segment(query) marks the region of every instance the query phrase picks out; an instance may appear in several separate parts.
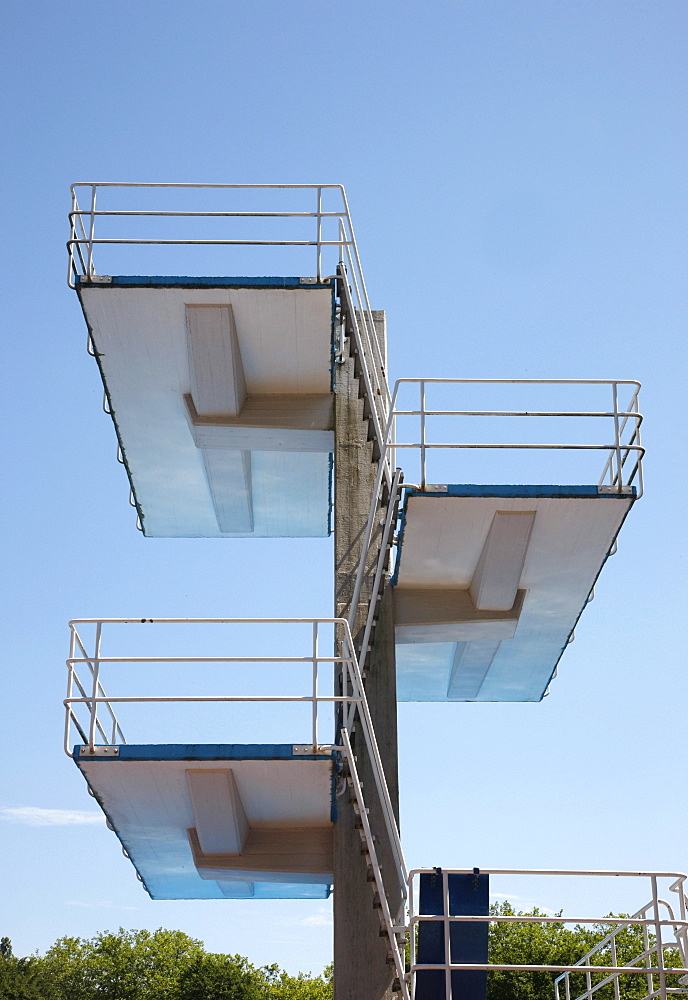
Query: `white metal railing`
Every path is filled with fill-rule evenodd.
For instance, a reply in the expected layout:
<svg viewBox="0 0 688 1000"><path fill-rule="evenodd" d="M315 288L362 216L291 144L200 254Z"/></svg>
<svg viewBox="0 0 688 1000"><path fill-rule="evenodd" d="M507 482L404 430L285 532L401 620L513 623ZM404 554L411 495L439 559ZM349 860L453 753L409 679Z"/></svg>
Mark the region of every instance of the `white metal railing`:
<svg viewBox="0 0 688 1000"><path fill-rule="evenodd" d="M80 619L70 622L70 654L67 660L68 674L65 726L65 750L70 757L74 730L92 751L96 745L111 745L117 742L126 743L115 709L120 704L227 704L240 702L277 704L302 703L311 707L309 742L314 748L331 744L320 739L318 713L319 705L341 703L349 717L363 696L356 675L357 665L346 623L336 619L161 619ZM162 626L259 625L310 626L311 636L308 650L298 656L266 655L248 655L198 656L104 655L102 649L103 630L109 626L124 625L146 625L149 629L151 625ZM301 694L141 695L137 694L108 696L103 689L102 676L104 668L112 673L115 666L129 664L154 665L241 664L259 665L311 664L312 668L308 692ZM319 688L319 669L325 665L340 665L347 682L342 695L322 693ZM338 656L320 651L320 636L325 625L343 627L342 655ZM95 630L91 652L79 630L83 625ZM87 671L86 680L82 679L78 670L85 667Z"/></svg>
<svg viewBox="0 0 688 1000"><path fill-rule="evenodd" d="M357 811L361 817L362 829L398 976L404 976L403 948L398 938L400 925L405 909L407 872L392 803L348 623L343 619L326 618L314 619L181 619L104 618L100 619L77 619L70 622L70 654L67 660L68 675L65 717L64 749L68 756L74 755L72 742L75 732L82 741L82 752L95 754L101 746L107 747L126 743L114 707L122 704L263 703L285 704L304 703L311 706L310 746L313 753L333 751L341 754L347 761L352 781ZM101 680L103 666L110 670L125 664L204 664L311 664L311 678L308 692L300 695L144 695L106 696ZM119 625L154 625L209 626L213 625L310 626L310 646L301 656L261 655L191 656L103 655L103 627ZM372 767L375 786L394 861L394 886L383 879L376 846L350 740L355 724L364 741ZM320 740L318 710L321 704L340 705L342 710L341 742L334 744ZM319 688L319 670L325 666L342 671L342 694L322 694ZM322 629L339 634L341 655L322 653L320 646ZM401 897L401 910L392 914L387 896L387 888ZM93 631L92 652L78 630L83 625ZM87 670L85 682L79 675L79 667Z"/></svg>
<svg viewBox="0 0 688 1000"><path fill-rule="evenodd" d="M385 436L385 451L390 453L390 465L395 466L397 449L416 449L420 458L420 488L427 486L428 452L440 450L504 450L602 452L606 459L597 485L623 494L637 479L639 496L643 494L642 459L644 452L640 439L642 416L638 408L640 383L634 380L514 379L455 379L415 378L398 380L395 384ZM586 443L555 441L547 443L521 442L504 443L463 440L439 441L431 439L428 425L433 418L476 418L523 418L581 418L607 421L611 428L608 440ZM509 410L483 409L442 409L429 407L426 399L428 387L447 386L456 387L456 395L460 399L460 388L479 385L501 386L608 387L610 406L604 409L548 410L531 409ZM395 436L399 417L417 418L418 438L412 441L401 441ZM418 406L401 408L398 404L400 389L410 385L418 386ZM622 389L628 398L620 405Z"/></svg>
<svg viewBox="0 0 688 1000"><path fill-rule="evenodd" d="M656 997L664 1000L677 995L688 995L688 898L686 894L688 877L682 873L660 872L487 869L414 869L409 874L409 907L408 936L410 948L410 962L406 978L413 999L418 973L434 970L444 972L445 1000L457 1000L452 995L452 973L464 970L483 970L487 972L540 973L559 973L552 979L555 1000L592 1000L605 987L610 987L616 1000L624 996L624 985L644 977L646 985L645 1000ZM649 884L650 902L631 916L604 916L564 917L560 915L495 913L449 916L449 876L455 874L471 875L478 872L483 875L558 876L641 879ZM601 939L574 964L476 962L470 963L452 962L450 927L462 923L564 925L592 925L595 931L609 927L609 932L601 931ZM430 922L443 924L444 962L420 963L417 959L417 930L419 925ZM422 914L418 912L418 894L414 884L421 875L442 874L443 914ZM639 928L643 943L640 953L629 958L618 945L624 929ZM679 957L680 965L667 965L664 956L672 948ZM667 890L675 894L672 904L660 896L661 887L668 881ZM582 991L575 988L579 979L586 983Z"/></svg>
<svg viewBox="0 0 688 1000"><path fill-rule="evenodd" d="M376 331L345 189L340 184L222 184L83 182L71 185L70 237L67 244L69 258L68 283L73 289L80 280L90 281L97 278L94 259L95 247L121 246L292 247L313 248L316 281L328 282L337 279L340 283L341 303L340 323L348 315L356 344L363 360L362 375L366 395L369 400L374 431L381 450L391 399L385 372L383 350ZM166 192L199 192L227 197L250 192L297 192L313 199L310 210L288 211L204 210L122 209L102 207L103 199L113 192L124 189L160 195ZM181 220L225 220L228 234L221 238L189 239L182 234L172 238L110 236L100 233L107 220L134 220L166 219ZM234 235L231 227L239 220L312 220L313 229L309 239L283 238L260 239ZM323 203L325 193L335 200L334 210L325 210ZM331 234L324 231L327 225L337 226ZM325 264L332 265L329 276Z"/></svg>

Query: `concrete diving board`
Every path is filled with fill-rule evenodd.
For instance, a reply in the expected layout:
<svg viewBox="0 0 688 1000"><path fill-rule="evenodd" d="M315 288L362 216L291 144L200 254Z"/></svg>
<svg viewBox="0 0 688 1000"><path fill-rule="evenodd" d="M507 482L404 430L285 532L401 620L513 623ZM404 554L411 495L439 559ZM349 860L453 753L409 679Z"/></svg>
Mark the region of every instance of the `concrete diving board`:
<svg viewBox="0 0 688 1000"><path fill-rule="evenodd" d="M330 466L334 444L332 379L334 283L295 278L80 277L76 284L145 535L157 537L229 537L326 536L330 529Z"/></svg>
<svg viewBox="0 0 688 1000"><path fill-rule="evenodd" d="M310 748L287 745L126 745L89 750L89 746L74 747L74 759L152 899L283 898L328 898L333 878L333 759L331 753L310 754Z"/></svg>
<svg viewBox="0 0 688 1000"><path fill-rule="evenodd" d="M624 487L622 492L595 486L447 486L408 490L405 497L394 586L395 626L398 698L403 701L537 701L541 700L636 494L634 487Z"/></svg>

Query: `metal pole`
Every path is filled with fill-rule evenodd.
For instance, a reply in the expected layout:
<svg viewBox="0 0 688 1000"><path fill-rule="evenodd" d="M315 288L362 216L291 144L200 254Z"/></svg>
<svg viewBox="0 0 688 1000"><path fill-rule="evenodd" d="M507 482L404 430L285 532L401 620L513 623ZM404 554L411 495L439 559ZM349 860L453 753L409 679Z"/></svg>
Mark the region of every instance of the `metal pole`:
<svg viewBox="0 0 688 1000"><path fill-rule="evenodd" d="M95 220L96 200L97 186L94 183L91 188L90 226L89 231L87 259L87 276L91 276L94 272L93 259L93 247Z"/></svg>
<svg viewBox="0 0 688 1000"><path fill-rule="evenodd" d="M421 379L419 384L420 392L420 420L421 442L421 486L425 489L426 481L426 425L425 402L425 381Z"/></svg>
<svg viewBox="0 0 688 1000"><path fill-rule="evenodd" d="M617 462L617 490L621 494L623 486L623 470L621 452L618 401L618 391L617 384L615 381L612 386L615 438L615 446Z"/></svg>
<svg viewBox="0 0 688 1000"><path fill-rule="evenodd" d="M313 754L317 753L318 743L317 732L318 692L318 624L317 621L312 624L312 738Z"/></svg>
<svg viewBox="0 0 688 1000"><path fill-rule="evenodd" d="M316 254L317 260L316 275L319 282L321 278L321 250L322 228L322 187L317 187L317 234L316 239L317 247Z"/></svg>
<svg viewBox="0 0 688 1000"><path fill-rule="evenodd" d="M89 746L92 751L95 745L95 736L97 724L97 713L99 686L100 651L101 645L101 622L96 623L95 644L95 654L92 663L92 695L90 720L89 735Z"/></svg>

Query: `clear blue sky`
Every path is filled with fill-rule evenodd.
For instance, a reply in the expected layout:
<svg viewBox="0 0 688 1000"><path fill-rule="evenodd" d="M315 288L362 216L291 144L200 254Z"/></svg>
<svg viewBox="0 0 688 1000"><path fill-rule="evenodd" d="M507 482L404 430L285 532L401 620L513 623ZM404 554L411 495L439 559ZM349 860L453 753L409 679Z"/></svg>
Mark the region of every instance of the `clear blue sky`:
<svg viewBox="0 0 688 1000"><path fill-rule="evenodd" d="M465 0L457 2L249 3L107 0L97 4L16 1L5 6L2 63L5 132L3 278L3 660L0 933L10 935L19 954L45 948L60 934L88 935L115 926L181 928L217 949L296 969L321 968L330 958L329 906L316 903L152 903L102 822L41 825L25 808L95 813L79 773L60 751L67 619L88 615L327 615L332 607L330 541L155 541L136 533L110 422L100 411L101 390L76 299L65 285L68 187L74 180L338 181L347 187L373 306L387 309L392 376L634 377L644 381L646 496L632 513L548 699L540 705L411 705L400 708L403 837L410 865L679 869L686 866L685 490L687 53L688 7L684 0ZM562 890L520 894L524 905L588 909ZM276 558L291 582L283 588ZM600 913L619 904L601 898Z"/></svg>

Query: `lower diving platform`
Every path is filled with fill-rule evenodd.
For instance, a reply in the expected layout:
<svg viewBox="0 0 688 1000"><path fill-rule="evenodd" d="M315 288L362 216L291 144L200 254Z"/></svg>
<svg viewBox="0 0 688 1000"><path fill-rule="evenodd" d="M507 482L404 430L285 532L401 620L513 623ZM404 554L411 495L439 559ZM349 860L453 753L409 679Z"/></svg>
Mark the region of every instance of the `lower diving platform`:
<svg viewBox="0 0 688 1000"><path fill-rule="evenodd" d="M333 823L332 819L333 753L307 753L308 748L279 745L124 745L98 748L74 747L74 760L152 899L234 899L327 898L333 879Z"/></svg>
<svg viewBox="0 0 688 1000"><path fill-rule="evenodd" d="M72 622L63 746L86 781L149 895L154 899L279 898L327 899L333 882L333 825L336 819L336 786L340 778L342 744L332 743L336 725L348 725L366 700L347 622L335 619L137 619L84 619ZM333 695L335 671L342 671L344 695ZM236 741L228 744L217 740L229 732ZM285 732L303 742L283 742ZM123 733L135 732L136 742L128 742Z"/></svg>

